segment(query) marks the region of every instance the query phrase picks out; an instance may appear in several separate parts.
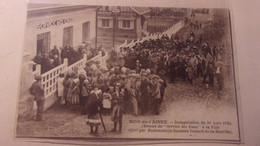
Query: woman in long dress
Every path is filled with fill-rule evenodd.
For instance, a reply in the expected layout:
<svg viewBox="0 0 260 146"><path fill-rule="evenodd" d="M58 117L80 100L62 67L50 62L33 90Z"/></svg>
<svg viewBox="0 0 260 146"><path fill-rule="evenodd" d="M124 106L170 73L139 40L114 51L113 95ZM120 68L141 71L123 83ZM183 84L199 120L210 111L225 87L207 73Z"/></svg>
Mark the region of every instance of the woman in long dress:
<svg viewBox="0 0 260 146"><path fill-rule="evenodd" d="M71 76L72 76L72 77L69 83L68 94L68 100L70 104L78 104L79 102L79 81L75 72L73 72Z"/></svg>
<svg viewBox="0 0 260 146"><path fill-rule="evenodd" d="M61 104L63 105L65 103L64 96L64 87L63 83L64 79L64 74L60 74L58 78L58 96Z"/></svg>

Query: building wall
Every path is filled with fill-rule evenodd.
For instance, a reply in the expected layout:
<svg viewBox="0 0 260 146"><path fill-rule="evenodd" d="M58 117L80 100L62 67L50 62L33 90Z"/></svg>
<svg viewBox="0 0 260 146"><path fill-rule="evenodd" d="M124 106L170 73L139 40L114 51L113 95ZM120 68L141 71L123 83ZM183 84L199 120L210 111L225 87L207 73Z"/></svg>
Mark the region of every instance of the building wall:
<svg viewBox="0 0 260 146"><path fill-rule="evenodd" d="M117 17L117 21L115 24L115 19L111 19L113 20L112 26L108 28L104 28L99 25L101 24L98 24L97 35L97 41L98 45L102 44L106 50L107 49L110 50L113 46L113 34L115 38L115 47L118 45L122 44L125 40L129 40L129 41L133 39L137 39L137 26L136 21L137 23L137 18L133 17L127 18L119 17L118 19ZM132 29L127 29L119 28L119 21L121 20L131 20L131 26L134 26L130 28ZM104 17L99 17L99 20L106 17L102 16ZM98 23L101 23L101 21L98 21ZM110 18L111 18L111 16L107 17Z"/></svg>
<svg viewBox="0 0 260 146"><path fill-rule="evenodd" d="M34 81L34 77L32 71L32 64L30 64L30 60L34 58L37 52L37 35L43 33L47 32L51 32L51 39L50 48L51 50L55 44L59 49L63 44L63 28L70 26L73 26L73 46L81 45L82 41L82 25L86 22L90 21L90 41L95 42L96 32L96 16L95 9L88 9L90 10L79 11L75 12L48 16L33 18L28 18L27 20L25 32L25 39L24 41L22 69L20 85L19 106L19 116L24 116L31 115L36 112L32 109L35 109L35 104L34 104L32 95L29 94L29 89ZM47 28L37 29L38 24L61 19L72 19L72 21L68 23L55 26ZM52 103L58 99L56 97L52 97L46 101L46 105Z"/></svg>
<svg viewBox="0 0 260 146"><path fill-rule="evenodd" d="M58 48L63 46L63 28L71 26L73 26L73 47L74 47L81 44L82 42L82 26L84 22L90 22L90 40L91 42L94 38L95 40L96 32L96 14L94 9L88 9L90 10L79 11L77 12L67 13L42 17L32 18L28 18L26 25L25 33L24 50L25 54L30 52L30 59L33 59L37 52L36 53L37 43L37 35L43 33L47 32L51 32L50 37L51 39L50 48L51 50L55 44ZM47 28L38 29L37 26L40 24L57 20L61 20L59 19L70 19L71 21L65 24L57 25L59 26L54 26Z"/></svg>

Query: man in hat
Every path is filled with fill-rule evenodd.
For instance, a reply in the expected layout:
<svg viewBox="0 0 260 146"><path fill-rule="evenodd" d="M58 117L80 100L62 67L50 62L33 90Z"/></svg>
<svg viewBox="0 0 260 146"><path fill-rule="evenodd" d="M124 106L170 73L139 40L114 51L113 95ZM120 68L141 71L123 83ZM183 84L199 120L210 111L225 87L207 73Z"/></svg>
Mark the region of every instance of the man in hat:
<svg viewBox="0 0 260 146"><path fill-rule="evenodd" d="M195 77L197 77L197 70L198 60L195 54L196 53L191 53L191 57L189 63L194 71Z"/></svg>
<svg viewBox="0 0 260 146"><path fill-rule="evenodd" d="M136 98L138 107L137 111L138 113L136 114L140 113L141 105L140 103L141 99L141 95L140 86L142 81L141 80L141 76L138 74L137 73L136 80Z"/></svg>
<svg viewBox="0 0 260 146"><path fill-rule="evenodd" d="M53 65L55 67L59 66L61 64L59 59L58 56L59 55L54 55L54 59L52 60L54 60Z"/></svg>
<svg viewBox="0 0 260 146"><path fill-rule="evenodd" d="M152 113L158 115L159 113L160 103L161 95L160 91L162 90L160 90L161 86L159 82L160 77L156 75L154 75L152 79L152 81L149 87L150 87L152 99L153 107Z"/></svg>
<svg viewBox="0 0 260 146"><path fill-rule="evenodd" d="M141 109L141 113L142 115L146 114L148 110L149 96L149 79L147 77L147 73L143 73L141 77L140 92L141 92L140 103L139 102Z"/></svg>
<svg viewBox="0 0 260 146"><path fill-rule="evenodd" d="M123 90L120 90L120 85L121 87L120 83L116 83L115 90L116 91L112 93L112 105L113 109L112 110L111 119L114 123L114 129L113 127L112 132L117 132L117 125L119 122L119 132L123 131L122 130L122 121L124 110L124 106L123 102L124 92Z"/></svg>
<svg viewBox="0 0 260 146"><path fill-rule="evenodd" d="M102 91L98 89L98 85L96 84L94 84L93 87L93 89L90 94L89 97L87 104L88 118L86 123L90 126L90 132L91 136L93 134L96 136L98 136L98 128L101 123L101 120L98 113L99 113L100 108L102 105L102 99L100 99L98 95L102 92ZM93 129L95 126L95 132Z"/></svg>
<svg viewBox="0 0 260 146"><path fill-rule="evenodd" d="M37 81L33 83L30 89L30 93L34 96L34 100L36 101L37 105L37 112L36 121L42 121L42 119L44 108L44 91L43 86L41 81L42 77L39 75L38 74L35 78L36 80Z"/></svg>
<svg viewBox="0 0 260 146"><path fill-rule="evenodd" d="M56 44L53 49L51 51L51 56L55 56L55 55L59 56L59 49L58 51Z"/></svg>
<svg viewBox="0 0 260 146"><path fill-rule="evenodd" d="M140 60L136 60L136 64L135 69L136 73L140 73L141 65L139 61Z"/></svg>
<svg viewBox="0 0 260 146"><path fill-rule="evenodd" d="M170 67L169 71L170 75L170 83L175 83L175 81L177 76L178 64L177 66L178 62L177 64L177 58L173 58L170 63Z"/></svg>
<svg viewBox="0 0 260 146"><path fill-rule="evenodd" d="M220 59L217 63L216 68L216 76L218 85L218 89L221 90L222 90L222 89L224 85L223 69L223 64L224 64Z"/></svg>
<svg viewBox="0 0 260 146"><path fill-rule="evenodd" d="M165 73L167 73L163 70L159 72L160 80L159 81L161 85L160 91L161 95L160 104L162 103L164 97L165 89L167 86L166 78Z"/></svg>
<svg viewBox="0 0 260 146"><path fill-rule="evenodd" d="M137 96L136 83L137 77L138 75L134 73L135 74L132 74L130 81L131 82L130 87L129 89L128 87L128 92L130 96L130 97L133 107L134 114L135 116L138 115L138 105Z"/></svg>

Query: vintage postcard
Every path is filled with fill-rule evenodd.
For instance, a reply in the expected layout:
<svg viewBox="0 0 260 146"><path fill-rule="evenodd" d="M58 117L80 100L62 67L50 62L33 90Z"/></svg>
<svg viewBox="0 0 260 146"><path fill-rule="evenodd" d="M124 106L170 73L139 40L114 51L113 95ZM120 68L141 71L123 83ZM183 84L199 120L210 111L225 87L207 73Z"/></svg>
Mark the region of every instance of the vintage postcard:
<svg viewBox="0 0 260 146"><path fill-rule="evenodd" d="M22 68L20 84L20 93L18 99L17 108L16 139L22 139L33 140L41 138L52 139L96 141L104 140L121 141L141 140L150 141L159 140L193 142L208 142L241 143L242 137L238 83L236 79L235 50L232 43L230 8L209 7L174 7L102 5L38 3L28 3L23 52Z"/></svg>

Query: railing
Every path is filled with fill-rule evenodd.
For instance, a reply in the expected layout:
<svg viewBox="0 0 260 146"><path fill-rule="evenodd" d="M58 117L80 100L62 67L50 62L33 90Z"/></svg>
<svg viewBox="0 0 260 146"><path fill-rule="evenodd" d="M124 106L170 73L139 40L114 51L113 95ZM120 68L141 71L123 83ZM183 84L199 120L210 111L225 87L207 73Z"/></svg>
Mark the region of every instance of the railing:
<svg viewBox="0 0 260 146"><path fill-rule="evenodd" d="M41 75L42 77L42 82L44 90L45 95L44 93L45 99L46 99L55 93L57 89L57 82L59 74L64 73L67 71L68 63L68 59L65 58L64 61L64 63L43 74Z"/></svg>
<svg viewBox="0 0 260 146"><path fill-rule="evenodd" d="M102 66L104 66L106 65L106 61L108 57L108 56L107 52L103 57L101 50L98 55L94 57L89 60L86 59L88 58L84 55L83 59L80 60L69 66L68 65L68 59L64 58L64 63L43 74L41 75L42 77L42 82L44 90L45 95L44 93L45 99L46 99L51 96L56 92L57 88L57 83L58 77L61 73L65 73L69 70L75 70L76 68L80 69L84 67L87 62L92 61L96 61L98 60ZM38 67L36 66L36 70L34 74L38 74L39 73L40 65L38 65ZM37 69L38 68L38 71Z"/></svg>
<svg viewBox="0 0 260 146"><path fill-rule="evenodd" d="M173 33L174 34L180 30L184 25L184 21L181 21L176 24L172 26L172 27L161 33L159 33L149 34L141 39L142 40L138 39L139 40L135 41L132 39L132 41L128 44L127 45L127 41L126 41L115 50L119 51L122 50L119 48L129 47L131 48L132 47L138 43L143 42L147 40L154 40L159 38L159 39L164 35L166 35L170 37Z"/></svg>
<svg viewBox="0 0 260 146"><path fill-rule="evenodd" d="M69 66L68 66L67 70L72 70L81 69L83 66L84 68L84 66L87 61L87 56L85 53L83 59L80 60L74 63Z"/></svg>

